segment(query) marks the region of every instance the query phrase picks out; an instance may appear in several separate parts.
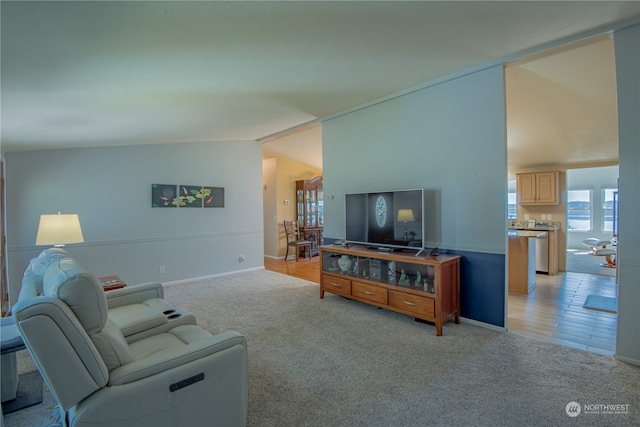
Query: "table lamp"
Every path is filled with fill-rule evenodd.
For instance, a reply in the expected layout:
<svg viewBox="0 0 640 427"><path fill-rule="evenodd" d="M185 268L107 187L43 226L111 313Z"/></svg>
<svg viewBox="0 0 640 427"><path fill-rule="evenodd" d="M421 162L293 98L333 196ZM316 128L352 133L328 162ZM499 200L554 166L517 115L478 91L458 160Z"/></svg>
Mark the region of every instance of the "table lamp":
<svg viewBox="0 0 640 427"><path fill-rule="evenodd" d="M41 215L35 245L54 245L54 247L62 247L66 244L76 243L80 243L84 242L83 236L78 215L76 214L45 214Z"/></svg>
<svg viewBox="0 0 640 427"><path fill-rule="evenodd" d="M405 224L403 239L404 240L408 240L407 223L407 222L411 222L415 221L414 215L412 209L399 209L398 212L398 216L397 218L398 222L404 222Z"/></svg>

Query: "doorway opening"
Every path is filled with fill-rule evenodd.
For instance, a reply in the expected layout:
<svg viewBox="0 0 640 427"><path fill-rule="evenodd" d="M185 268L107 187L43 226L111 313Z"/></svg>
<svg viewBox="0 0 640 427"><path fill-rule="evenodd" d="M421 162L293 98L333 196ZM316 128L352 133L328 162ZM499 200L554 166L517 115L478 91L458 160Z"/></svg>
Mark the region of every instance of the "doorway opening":
<svg viewBox="0 0 640 427"><path fill-rule="evenodd" d="M592 311L583 306L590 294L616 295L616 274L599 266L599 257L588 255L587 261L597 262L597 269L583 270L571 257L578 251L589 250L581 244L596 228L590 227L585 232L568 229L569 224L580 219L580 205L567 197L580 194L571 192L585 189L586 183L577 184L576 178L582 174L596 180L595 168L614 168L617 180L618 151L617 98L613 39L608 35L600 35L525 58L505 67L508 160L509 178L514 180L519 173L560 172L558 203L520 206L516 201L515 180L509 184L508 216L517 221L533 220L535 224L557 222L557 274L535 274L535 289L526 294L509 293L507 327L512 331L577 348L609 355L614 354L617 323L617 314ZM597 222L599 231L605 232L604 210L608 204L605 200L618 183L615 179L612 186L603 181L591 182L591 209L602 207L602 216L588 219Z"/></svg>

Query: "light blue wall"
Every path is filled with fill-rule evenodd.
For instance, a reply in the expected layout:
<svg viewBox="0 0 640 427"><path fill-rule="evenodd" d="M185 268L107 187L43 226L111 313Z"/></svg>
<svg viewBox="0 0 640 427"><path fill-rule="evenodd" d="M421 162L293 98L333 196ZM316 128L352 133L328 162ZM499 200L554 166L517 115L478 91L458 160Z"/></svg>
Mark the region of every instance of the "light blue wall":
<svg viewBox="0 0 640 427"><path fill-rule="evenodd" d="M43 249L34 245L40 213L79 213L86 243L67 246L68 251L86 263L96 275L118 275L130 283L149 281L171 281L218 274L263 266L262 171L262 150L259 142L166 144L6 153L8 264L11 302L16 300L22 274L29 260ZM225 208L151 208L151 183L218 186L225 188ZM159 274L160 265L165 265L166 274ZM247 260L240 264L239 255L245 255Z"/></svg>
<svg viewBox="0 0 640 427"><path fill-rule="evenodd" d="M425 246L505 254L506 172L506 155L503 76L502 65L492 68L415 92L327 121L323 123L323 167L325 199L325 236L344 239L344 195L348 193L407 188L424 188L434 196L428 219L433 227L427 233Z"/></svg>
<svg viewBox="0 0 640 427"><path fill-rule="evenodd" d="M619 171L620 175L619 190L620 222L617 266L619 278L618 319L618 326L616 356L620 359L640 366L640 335L638 331L640 320L640 229L640 126L639 118L640 114L640 24L614 33L618 104L619 138Z"/></svg>
<svg viewBox="0 0 640 427"><path fill-rule="evenodd" d="M325 220L324 235L328 238L344 238L344 196L348 193L407 188L425 188L430 196L430 208L425 215L428 229L425 238L427 247L436 246L463 254L461 293L462 316L504 327L505 276L504 263L506 240L506 202L507 184L504 85L503 69L500 65L439 84L323 122L323 177L325 197ZM483 274L469 275L473 270Z"/></svg>

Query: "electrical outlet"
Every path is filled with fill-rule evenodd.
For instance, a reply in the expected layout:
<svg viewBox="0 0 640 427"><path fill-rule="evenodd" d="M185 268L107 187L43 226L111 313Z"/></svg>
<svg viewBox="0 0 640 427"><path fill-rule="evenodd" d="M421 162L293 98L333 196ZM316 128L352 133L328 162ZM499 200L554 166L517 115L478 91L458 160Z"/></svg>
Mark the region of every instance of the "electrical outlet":
<svg viewBox="0 0 640 427"><path fill-rule="evenodd" d="M541 216L541 220L543 220L543 221L547 219L547 215L546 214L542 214Z"/></svg>
<svg viewBox="0 0 640 427"><path fill-rule="evenodd" d="M244 255L240 255L239 260L239 262L243 262L246 261L246 256Z"/></svg>
<svg viewBox="0 0 640 427"><path fill-rule="evenodd" d="M547 214L547 220L552 220L552 214Z"/></svg>
<svg viewBox="0 0 640 427"><path fill-rule="evenodd" d="M529 220L530 217L529 214L524 214L524 218L525 220Z"/></svg>
<svg viewBox="0 0 640 427"><path fill-rule="evenodd" d="M165 266L163 265L164 266L160 266L159 269L159 274L165 274Z"/></svg>

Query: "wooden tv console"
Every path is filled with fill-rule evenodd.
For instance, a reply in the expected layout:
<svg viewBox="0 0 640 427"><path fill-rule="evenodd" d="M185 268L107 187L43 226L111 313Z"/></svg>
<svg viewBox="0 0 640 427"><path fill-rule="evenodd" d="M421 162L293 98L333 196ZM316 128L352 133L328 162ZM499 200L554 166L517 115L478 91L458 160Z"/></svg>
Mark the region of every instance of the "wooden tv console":
<svg viewBox="0 0 640 427"><path fill-rule="evenodd" d="M442 325L452 318L458 325L460 317L459 290L460 286L460 255L445 255L431 256L425 253L415 257L415 252L384 252L356 245L346 246L320 246L321 259L320 298L324 298L324 292L330 292L354 300L435 323L437 336L442 336Z"/></svg>

